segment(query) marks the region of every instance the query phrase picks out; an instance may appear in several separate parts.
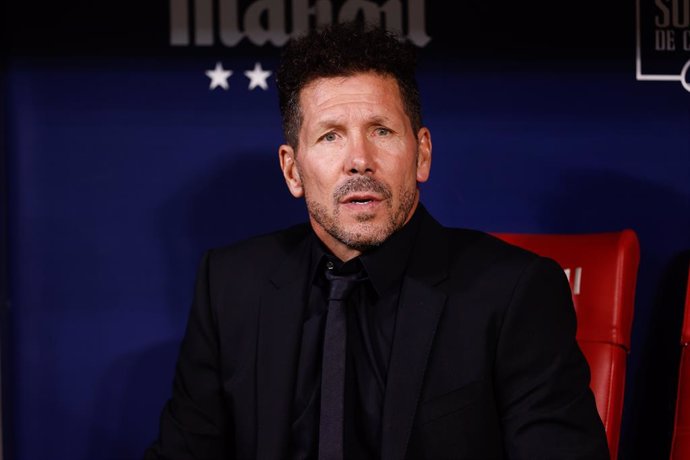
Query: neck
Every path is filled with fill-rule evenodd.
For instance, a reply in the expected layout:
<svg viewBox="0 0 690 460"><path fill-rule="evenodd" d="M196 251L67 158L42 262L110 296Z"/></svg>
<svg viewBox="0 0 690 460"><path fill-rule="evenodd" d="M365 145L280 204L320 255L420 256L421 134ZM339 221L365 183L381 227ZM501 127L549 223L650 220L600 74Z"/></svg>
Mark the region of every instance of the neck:
<svg viewBox="0 0 690 460"><path fill-rule="evenodd" d="M314 231L317 236L330 252L343 262L346 262L361 255L362 251L349 246L337 239L327 232L319 225L312 221L311 224Z"/></svg>

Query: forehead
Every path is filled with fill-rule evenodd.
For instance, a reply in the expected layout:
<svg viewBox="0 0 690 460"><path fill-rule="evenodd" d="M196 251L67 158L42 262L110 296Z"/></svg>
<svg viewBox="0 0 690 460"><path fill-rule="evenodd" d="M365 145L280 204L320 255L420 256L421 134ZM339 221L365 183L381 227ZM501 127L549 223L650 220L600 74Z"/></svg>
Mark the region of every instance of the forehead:
<svg viewBox="0 0 690 460"><path fill-rule="evenodd" d="M392 77L373 73L361 73L350 76L338 77L318 78L304 87L300 95L300 103L303 115L307 118L316 115L326 115L331 112L335 113L353 108L360 110L394 112L390 115L404 115L401 93L396 80Z"/></svg>

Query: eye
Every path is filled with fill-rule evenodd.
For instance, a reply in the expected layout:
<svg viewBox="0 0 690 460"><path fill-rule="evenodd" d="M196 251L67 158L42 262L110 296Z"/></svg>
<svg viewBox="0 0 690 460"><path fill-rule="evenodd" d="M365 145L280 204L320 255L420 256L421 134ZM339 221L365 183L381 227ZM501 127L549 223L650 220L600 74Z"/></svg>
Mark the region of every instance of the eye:
<svg viewBox="0 0 690 460"><path fill-rule="evenodd" d="M375 129L375 135L380 136L388 136L391 132L391 130L387 128L383 127L379 127Z"/></svg>
<svg viewBox="0 0 690 460"><path fill-rule="evenodd" d="M327 142L334 142L337 138L336 134L333 132L328 132L330 133L326 133L321 139Z"/></svg>

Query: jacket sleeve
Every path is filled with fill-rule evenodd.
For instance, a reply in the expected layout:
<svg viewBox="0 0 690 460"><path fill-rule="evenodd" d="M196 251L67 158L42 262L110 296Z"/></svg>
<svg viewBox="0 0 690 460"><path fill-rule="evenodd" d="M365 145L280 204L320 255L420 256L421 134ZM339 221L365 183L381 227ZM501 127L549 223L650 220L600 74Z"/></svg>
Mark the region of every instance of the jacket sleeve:
<svg viewBox="0 0 690 460"><path fill-rule="evenodd" d="M145 452L144 460L230 459L232 441L229 437L232 432L230 416L222 396L223 392L220 373L219 344L217 321L210 302L209 263L211 252L206 252L203 257L197 275L194 299L190 312L184 337L180 349L175 372L171 397L164 407L161 414L158 438Z"/></svg>
<svg viewBox="0 0 690 460"><path fill-rule="evenodd" d="M527 266L516 284L501 326L495 366L496 389L502 424L506 457L513 460L561 459L608 460L609 455L605 432L597 411L594 396L589 386L590 374L588 364L576 341L576 318L569 284L562 268L552 259L539 257Z"/></svg>

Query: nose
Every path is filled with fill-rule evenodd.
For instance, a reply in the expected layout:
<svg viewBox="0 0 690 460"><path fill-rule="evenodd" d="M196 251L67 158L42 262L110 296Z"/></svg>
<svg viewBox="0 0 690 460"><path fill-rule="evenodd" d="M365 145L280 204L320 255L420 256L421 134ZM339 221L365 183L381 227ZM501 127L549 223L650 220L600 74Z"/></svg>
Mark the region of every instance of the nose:
<svg viewBox="0 0 690 460"><path fill-rule="evenodd" d="M372 174L375 170L374 164L375 162L375 146L367 139L365 135L353 136L348 144L347 160L346 158L345 168L349 174Z"/></svg>

